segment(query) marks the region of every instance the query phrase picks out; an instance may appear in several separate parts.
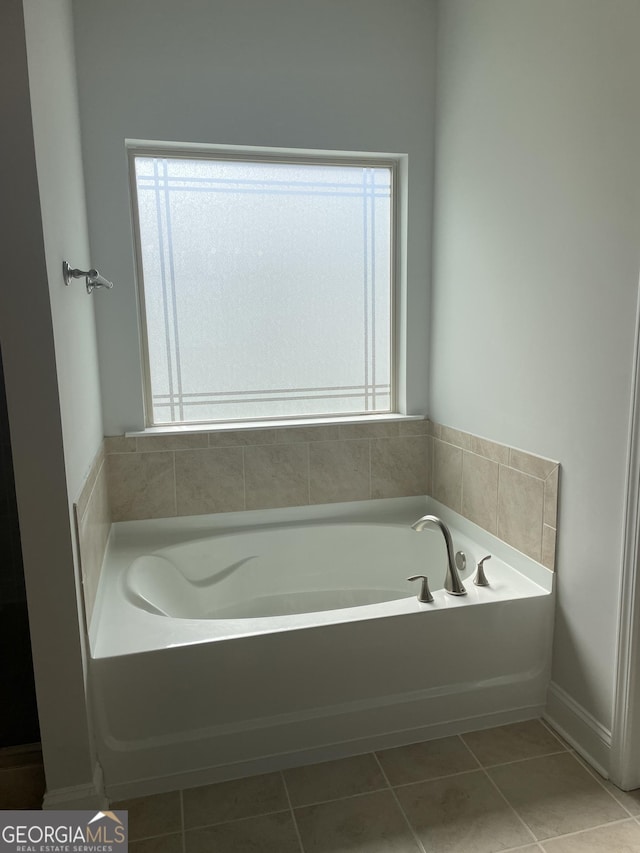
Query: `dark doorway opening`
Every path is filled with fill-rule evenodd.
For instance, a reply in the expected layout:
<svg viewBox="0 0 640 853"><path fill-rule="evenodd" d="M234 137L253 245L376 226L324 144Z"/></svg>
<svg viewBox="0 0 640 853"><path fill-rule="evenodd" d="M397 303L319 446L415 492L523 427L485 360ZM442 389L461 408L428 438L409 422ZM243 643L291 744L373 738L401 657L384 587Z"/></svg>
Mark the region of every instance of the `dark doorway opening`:
<svg viewBox="0 0 640 853"><path fill-rule="evenodd" d="M0 692L0 748L35 743L40 740L23 566L9 428L8 413L1 353L0 351L0 678L2 685Z"/></svg>

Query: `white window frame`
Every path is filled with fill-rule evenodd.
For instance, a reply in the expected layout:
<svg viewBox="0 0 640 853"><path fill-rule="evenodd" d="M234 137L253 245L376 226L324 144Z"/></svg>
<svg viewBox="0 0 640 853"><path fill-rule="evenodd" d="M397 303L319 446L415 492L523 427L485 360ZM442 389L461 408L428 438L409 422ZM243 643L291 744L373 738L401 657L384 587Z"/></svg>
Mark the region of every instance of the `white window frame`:
<svg viewBox="0 0 640 853"><path fill-rule="evenodd" d="M145 429L167 431L189 428L196 430L208 427L215 428L229 424L240 427L244 425L288 423L313 423L385 419L403 417L399 410L400 386L399 364L404 361L398 350L399 334L399 317L401 269L405 267L402 249L406 235L401 223L400 213L406 205L406 183L401 178L405 155L362 152L344 152L298 149L281 149L247 146L194 145L186 143L163 143L132 140L126 143L128 162L131 212L135 265L135 281L139 306L138 317L141 361L143 369L143 396ZM256 162L313 165L348 166L389 169L391 176L390 236L391 240L390 284L390 406L389 411L308 415L302 414L288 416L209 420L210 419L155 423L153 419L153 407L141 243L137 199L137 187L135 161L136 157L152 157L181 159L227 160L241 162Z"/></svg>

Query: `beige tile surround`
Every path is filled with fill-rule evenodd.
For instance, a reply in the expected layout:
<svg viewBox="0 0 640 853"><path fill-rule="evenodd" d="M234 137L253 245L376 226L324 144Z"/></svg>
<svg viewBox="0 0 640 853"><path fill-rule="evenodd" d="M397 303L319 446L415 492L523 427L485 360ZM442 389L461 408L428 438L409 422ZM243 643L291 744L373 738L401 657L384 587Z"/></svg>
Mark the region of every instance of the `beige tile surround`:
<svg viewBox="0 0 640 853"><path fill-rule="evenodd" d="M106 462L104 448L102 444L92 463L80 493L74 505L74 513L87 623L90 624L103 560L111 523L111 512L107 485Z"/></svg>
<svg viewBox="0 0 640 853"><path fill-rule="evenodd" d="M177 435L132 437L107 437L90 470L75 507L87 616L90 620L111 521L129 520L430 494L434 498L552 570L555 565L559 463L426 420L263 429L247 429Z"/></svg>
<svg viewBox="0 0 640 853"><path fill-rule="evenodd" d="M105 438L106 467L112 518L117 521L428 494L550 569L555 568L559 463L426 420L415 421L236 430L178 435L131 437L118 436Z"/></svg>
<svg viewBox="0 0 640 853"><path fill-rule="evenodd" d="M433 445L431 494L434 498L545 566L551 570L555 569L559 468L557 462L490 441L434 422L432 426Z"/></svg>
<svg viewBox="0 0 640 853"><path fill-rule="evenodd" d="M425 494L428 490L431 440L428 420L415 421L227 431L170 436L106 437L105 444L111 510L114 521L327 503Z"/></svg>

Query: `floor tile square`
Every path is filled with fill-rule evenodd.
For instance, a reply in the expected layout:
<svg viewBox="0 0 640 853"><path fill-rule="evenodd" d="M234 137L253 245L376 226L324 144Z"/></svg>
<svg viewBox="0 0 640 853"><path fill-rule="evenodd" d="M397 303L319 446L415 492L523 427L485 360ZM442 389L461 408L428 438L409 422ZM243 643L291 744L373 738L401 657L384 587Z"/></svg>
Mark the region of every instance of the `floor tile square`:
<svg viewBox="0 0 640 853"><path fill-rule="evenodd" d="M478 731L462 735L463 740L484 767L566 751L562 743L538 720L529 720L490 729Z"/></svg>
<svg viewBox="0 0 640 853"><path fill-rule="evenodd" d="M373 754L368 754L287 770L283 773L291 801L293 806L307 805L387 788L387 783Z"/></svg>
<svg viewBox="0 0 640 853"><path fill-rule="evenodd" d="M618 788L609 781L605 780L604 784L606 789L620 802L622 806L628 810L632 816L640 817L640 789L636 789L631 791L624 791Z"/></svg>
<svg viewBox="0 0 640 853"><path fill-rule="evenodd" d="M595 827L600 824L622 819L628 816L622 808L569 752L538 758L491 768L487 771L507 799L532 830L538 840Z"/></svg>
<svg viewBox="0 0 640 853"><path fill-rule="evenodd" d="M611 782L603 777L580 756L576 754L575 757L579 762L596 780L600 782L609 793L634 817L640 817L640 788L629 791L623 791Z"/></svg>
<svg viewBox="0 0 640 853"><path fill-rule="evenodd" d="M557 839L544 842L543 847L545 853L640 853L640 826L634 821L630 820L626 822L602 827Z"/></svg>
<svg viewBox="0 0 640 853"><path fill-rule="evenodd" d="M305 853L419 853L419 849L391 792L383 791L296 809L295 814Z"/></svg>
<svg viewBox="0 0 640 853"><path fill-rule="evenodd" d="M141 839L178 832L182 830L180 794L176 791L122 801L112 803L112 810L118 810L122 809L128 811L128 818L129 840L134 841Z"/></svg>
<svg viewBox="0 0 640 853"><path fill-rule="evenodd" d="M398 787L396 793L402 807L417 835L427 851L436 851L440 853L493 853L532 842L533 838L481 770L446 778Z"/></svg>
<svg viewBox="0 0 640 853"><path fill-rule="evenodd" d="M391 785L399 785L431 779L478 768L478 763L459 737L455 736L384 750L376 754Z"/></svg>
<svg viewBox="0 0 640 853"><path fill-rule="evenodd" d="M299 841L290 811L234 821L194 830L190 830L185 833L185 853L300 853Z"/></svg>
<svg viewBox="0 0 640 853"><path fill-rule="evenodd" d="M283 781L280 773L272 773L183 790L184 822L186 829L204 826L286 810L289 806Z"/></svg>

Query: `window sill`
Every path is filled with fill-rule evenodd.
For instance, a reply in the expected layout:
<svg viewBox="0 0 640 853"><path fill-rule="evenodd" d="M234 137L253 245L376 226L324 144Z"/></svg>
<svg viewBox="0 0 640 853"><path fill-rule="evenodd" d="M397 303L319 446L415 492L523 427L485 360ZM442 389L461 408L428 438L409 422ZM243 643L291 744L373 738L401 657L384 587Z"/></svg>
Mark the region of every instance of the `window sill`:
<svg viewBox="0 0 640 853"><path fill-rule="evenodd" d="M129 438L156 436L167 436L191 434L264 429L285 429L333 425L368 424L421 421L425 419L425 415L406 415L394 413L382 415L366 415L349 417L289 419L285 420L271 420L244 422L237 422L148 427L143 430L126 432L125 436Z"/></svg>

